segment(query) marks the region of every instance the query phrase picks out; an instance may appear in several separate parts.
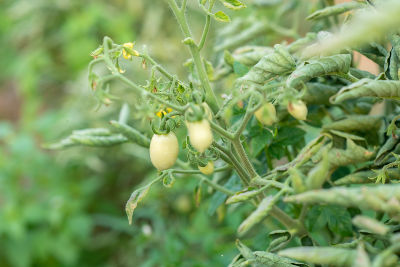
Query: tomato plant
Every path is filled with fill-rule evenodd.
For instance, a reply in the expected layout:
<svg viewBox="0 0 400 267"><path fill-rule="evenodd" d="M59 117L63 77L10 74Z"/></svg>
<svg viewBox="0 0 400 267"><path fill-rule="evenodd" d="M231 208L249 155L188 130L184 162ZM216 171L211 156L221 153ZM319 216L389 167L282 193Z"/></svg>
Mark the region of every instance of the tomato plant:
<svg viewBox="0 0 400 267"><path fill-rule="evenodd" d="M157 177L133 192L125 206L130 224L138 205L159 181L169 189L178 181L183 184L188 176L200 180L195 199L200 203L201 187L207 185L215 207L228 207L226 216L233 216L236 206L250 205L253 209L242 218L237 228L237 247L240 253L232 259L230 266L308 266L313 264L331 266L398 266L400 206L398 128L398 100L400 96L400 36L398 31L400 6L398 1L355 1L336 5L331 1L258 1L220 0L184 1L165 0L182 31L182 41L191 56L185 63L188 75L185 79L172 73L155 59L146 47L142 49L130 43L122 45L109 37L92 53L93 59L89 65L89 81L94 94L102 105L117 105L125 101L154 130L152 141L148 137L151 132L142 132L134 125L128 125L130 114L126 107L117 121L111 121L110 129L96 128L73 134L52 147L60 148L74 145L109 146L132 142L150 150L151 161L158 170ZM197 3L206 23L198 40L193 34L188 15ZM219 32L212 56L206 52L212 21L229 24ZM132 79L128 64L139 64L149 71L149 80L142 85ZM371 59L381 73L372 73L360 68L355 57L356 53ZM264 247L251 249L252 241L259 234L269 235ZM304 10L313 11L307 18ZM283 22L280 17L291 17ZM182 149L178 155L178 143Z"/></svg>

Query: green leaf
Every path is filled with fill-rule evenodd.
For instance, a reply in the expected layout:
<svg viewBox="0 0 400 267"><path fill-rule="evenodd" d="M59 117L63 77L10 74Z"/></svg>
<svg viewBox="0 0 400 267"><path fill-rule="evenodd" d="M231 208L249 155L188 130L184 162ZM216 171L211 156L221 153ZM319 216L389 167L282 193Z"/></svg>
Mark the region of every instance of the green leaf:
<svg viewBox="0 0 400 267"><path fill-rule="evenodd" d="M351 236L352 234L352 225L350 213L345 209L341 207L337 206L327 206L330 208L324 208L324 209L323 213L326 218L328 223L328 227L333 233L338 234L344 236Z"/></svg>
<svg viewBox="0 0 400 267"><path fill-rule="evenodd" d="M248 260L254 259L256 257L253 255L253 251L239 240L237 238L236 243L236 245L238 249L244 258Z"/></svg>
<svg viewBox="0 0 400 267"><path fill-rule="evenodd" d="M356 207L362 209L371 209L377 211L387 212L390 214L400 214L400 184L388 184L390 185L369 186L353 187L349 188L341 187L337 187L329 189L310 191L296 195L286 197L284 200L288 202L315 204L330 204L339 205L345 207Z"/></svg>
<svg viewBox="0 0 400 267"><path fill-rule="evenodd" d="M336 168L342 166L363 162L369 160L374 156L374 152L370 151L366 149L361 146L356 145L351 139L347 139L346 144L346 149L331 148L328 153L328 157L332 168Z"/></svg>
<svg viewBox="0 0 400 267"><path fill-rule="evenodd" d="M304 62L303 64L296 68L296 70L287 78L286 84L288 87L299 88L304 84L312 79L316 77L338 73L348 73L350 69L351 59L351 54L339 54L336 55L325 57Z"/></svg>
<svg viewBox="0 0 400 267"><path fill-rule="evenodd" d="M320 42L316 45L311 45L304 51L303 55L307 57L324 54L324 55L336 53L345 47L359 47L363 45L380 39L393 31L400 23L400 16L397 15L400 13L400 2L396 0L389 0L387 1L376 1L374 8L368 8L363 12L359 12L355 14L350 22L343 30Z"/></svg>
<svg viewBox="0 0 400 267"><path fill-rule="evenodd" d="M389 232L389 227L378 221L372 218L360 215L353 218L353 224L359 228L360 228L379 235L384 235Z"/></svg>
<svg viewBox="0 0 400 267"><path fill-rule="evenodd" d="M237 0L220 0L223 4L226 7L233 10L238 10L242 9L246 7L246 5L241 2Z"/></svg>
<svg viewBox="0 0 400 267"><path fill-rule="evenodd" d="M275 203L278 199L273 197L274 196L269 196L265 198L264 198L258 206L256 210L251 213L241 224L238 229L238 233L239 235L243 235L245 233L267 216L269 212L272 208Z"/></svg>
<svg viewBox="0 0 400 267"><path fill-rule="evenodd" d="M343 236L352 236L352 223L350 213L345 209L339 206L331 205L327 205L325 206L316 206L312 207L308 214L306 222L307 227L310 232L318 232L326 226L334 233Z"/></svg>
<svg viewBox="0 0 400 267"><path fill-rule="evenodd" d="M366 78L358 81L348 86L343 88L335 95L330 98L331 102L336 104L342 102L346 100L363 97L374 97L378 98L399 99L400 97L400 81L382 80L373 80Z"/></svg>
<svg viewBox="0 0 400 267"><path fill-rule="evenodd" d="M251 266L264 267L293 267L306 266L306 265L290 259L276 255L276 254L263 251L253 251L248 247L238 240L237 239L236 245L241 254L246 260L245 262L237 266L249 266L251 263Z"/></svg>
<svg viewBox="0 0 400 267"><path fill-rule="evenodd" d="M279 256L289 257L297 260L315 264L324 264L332 266L339 266L341 267L352 266L357 253L353 250L341 248L325 247L297 247L283 250L278 253Z"/></svg>
<svg viewBox="0 0 400 267"><path fill-rule="evenodd" d="M331 6L325 8L317 11L313 13L306 18L308 20L312 20L324 18L331 16L338 15L354 9L358 9L367 6L363 3L352 1L353 2L344 3Z"/></svg>
<svg viewBox="0 0 400 267"><path fill-rule="evenodd" d="M129 140L127 138L119 134L115 134L117 135L105 136L91 136L77 135L73 135L69 138L74 144L78 145L82 145L96 147L105 147L112 146L124 143L125 143Z"/></svg>
<svg viewBox="0 0 400 267"><path fill-rule="evenodd" d="M273 137L270 131L260 127L257 124L257 126L251 129L251 153L253 157L255 157L268 145L272 143Z"/></svg>
<svg viewBox="0 0 400 267"><path fill-rule="evenodd" d="M176 179L174 177L170 172L169 174L164 176L163 181L163 185L168 188L171 188L175 182Z"/></svg>
<svg viewBox="0 0 400 267"><path fill-rule="evenodd" d="M204 59L203 61L206 72L209 80L213 80L214 78L214 69L212 63L207 60Z"/></svg>
<svg viewBox="0 0 400 267"><path fill-rule="evenodd" d="M317 34L313 32L308 32L305 37L299 39L289 44L287 47L289 53L295 53L311 43L317 38Z"/></svg>
<svg viewBox="0 0 400 267"><path fill-rule="evenodd" d="M386 59L385 64L385 73L388 78L394 80L399 80L400 70L400 35L396 34L394 34L390 37L391 45L392 43L392 48L389 54Z"/></svg>
<svg viewBox="0 0 400 267"><path fill-rule="evenodd" d="M269 244L268 248L267 249L268 252L272 252L280 250L282 247L286 245L291 241L292 237L291 233L287 230L277 230L270 232L268 235L271 240L272 238L272 240Z"/></svg>
<svg viewBox="0 0 400 267"><path fill-rule="evenodd" d="M343 177L339 179L334 182L335 185L342 185L357 184L370 183L373 181L369 178L375 177L376 175L376 173L372 171L368 170L367 171L363 171L352 173ZM400 176L400 171L398 173Z"/></svg>
<svg viewBox="0 0 400 267"><path fill-rule="evenodd" d="M389 56L387 51L386 48L379 44L375 42L371 42L366 44L361 47L354 49L359 52L376 63L380 66L383 67L385 63L385 59L388 55ZM373 78L371 77L362 77L365 78Z"/></svg>
<svg viewBox="0 0 400 267"><path fill-rule="evenodd" d="M219 191L216 191L211 198L210 205L208 209L208 213L210 216L213 215L219 206L224 203L227 198L227 195ZM241 186L240 180L236 174L235 174L230 177L230 178L224 185L224 187L228 189L233 191L237 191L240 190Z"/></svg>
<svg viewBox="0 0 400 267"><path fill-rule="evenodd" d="M150 189L153 182L152 182L147 185L134 191L127 202L125 207L126 213L128 217L129 224L132 224L132 219L133 213L137 206L139 202L141 202L145 196L146 196Z"/></svg>
<svg viewBox="0 0 400 267"><path fill-rule="evenodd" d="M237 48L239 49L235 50L232 56L233 59L248 67L252 67L253 66L259 62L263 56L270 54L274 52L274 50L272 47L256 46L244 46L246 47Z"/></svg>
<svg viewBox="0 0 400 267"><path fill-rule="evenodd" d="M321 188L325 181L329 179L330 175L329 173L330 171L330 165L328 153L326 150L323 155L322 159L318 164L317 162L316 166L311 169L306 180L306 185L308 190L317 189Z"/></svg>
<svg viewBox="0 0 400 267"><path fill-rule="evenodd" d="M233 66L234 73L238 75L240 77L241 77L248 73L249 72L249 68L246 66L237 61L234 61Z"/></svg>
<svg viewBox="0 0 400 267"><path fill-rule="evenodd" d="M255 266L259 266L259 267L263 266L268 267L305 267L308 265L293 260L291 259L279 256L276 254L263 251L255 251L253 253L256 258L255 259L255 263L261 264L263 265L253 265Z"/></svg>
<svg viewBox="0 0 400 267"><path fill-rule="evenodd" d="M295 67L295 62L293 58L289 53L285 47L281 45L274 45L274 53L268 54L261 59L255 66L251 68L249 72L238 81L241 82L247 82L254 83L262 85L266 83L270 79L279 75L283 75L291 72Z"/></svg>
<svg viewBox="0 0 400 267"><path fill-rule="evenodd" d="M371 263L368 255L364 248L364 247L363 243L360 242L357 247L357 252L356 257L354 260L353 266L351 267L370 267L371 265Z"/></svg>
<svg viewBox="0 0 400 267"><path fill-rule="evenodd" d="M304 182L306 178L305 177L301 172L301 171L294 167L293 167L289 169L289 177L291 181L292 187L295 191L297 193L301 193L306 191L307 189Z"/></svg>
<svg viewBox="0 0 400 267"><path fill-rule="evenodd" d="M230 22L230 19L228 15L226 15L223 11L219 11L214 14L214 18L218 21L225 22Z"/></svg>
<svg viewBox="0 0 400 267"><path fill-rule="evenodd" d="M227 199L225 203L228 204L236 203L238 202L242 202L252 198L257 195L261 193L261 191L250 187L235 193L235 194L231 196Z"/></svg>
<svg viewBox="0 0 400 267"><path fill-rule="evenodd" d="M329 98L336 93L337 93L340 88L336 86L329 85L321 83L307 83L306 86L305 94L301 98L305 103L310 104L321 104L330 105Z"/></svg>
<svg viewBox="0 0 400 267"><path fill-rule="evenodd" d="M400 141L400 139L398 138L396 138L391 135L389 137L379 150L375 159L375 163L379 165L385 161L391 153L396 151L399 145ZM399 131L396 131L396 135L398 132Z"/></svg>
<svg viewBox="0 0 400 267"><path fill-rule="evenodd" d="M274 144L279 143L279 144L284 146L293 145L303 140L305 133L305 131L296 127L284 126L280 128L279 128L277 136L273 141Z"/></svg>
<svg viewBox="0 0 400 267"><path fill-rule="evenodd" d="M144 147L148 148L150 145L150 139L145 136L137 130L131 127L126 124L120 123L116 121L110 121L110 125L117 131L122 134L132 142Z"/></svg>
<svg viewBox="0 0 400 267"><path fill-rule="evenodd" d="M363 115L351 115L341 120L326 124L323 127L324 130L329 130L346 131L344 132L353 131L371 131L371 130L380 128L383 118L379 116Z"/></svg>

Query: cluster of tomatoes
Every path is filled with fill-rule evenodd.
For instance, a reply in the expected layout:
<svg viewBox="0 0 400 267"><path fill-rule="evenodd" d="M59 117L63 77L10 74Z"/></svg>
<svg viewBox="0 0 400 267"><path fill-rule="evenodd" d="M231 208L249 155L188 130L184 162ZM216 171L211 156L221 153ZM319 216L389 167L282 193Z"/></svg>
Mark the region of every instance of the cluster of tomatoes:
<svg viewBox="0 0 400 267"><path fill-rule="evenodd" d="M150 158L153 165L160 171L161 171L171 168L175 163L177 159L179 151L179 147L178 140L174 132L170 131L165 134L154 134L151 140L150 147ZM186 125L188 132L190 143L198 152L203 153L206 149L210 147L213 141L213 136L209 121L212 119L212 113L208 106L204 105L205 114L207 118L203 118L197 121L186 121ZM257 120L264 125L270 126L277 121L276 110L272 103L267 102L260 107L254 114ZM297 119L302 120L306 119L308 110L304 102L300 100L296 102L289 102L287 108L288 112ZM199 170L204 174L208 175L213 173L214 169L214 164L210 160L206 166L198 166Z"/></svg>

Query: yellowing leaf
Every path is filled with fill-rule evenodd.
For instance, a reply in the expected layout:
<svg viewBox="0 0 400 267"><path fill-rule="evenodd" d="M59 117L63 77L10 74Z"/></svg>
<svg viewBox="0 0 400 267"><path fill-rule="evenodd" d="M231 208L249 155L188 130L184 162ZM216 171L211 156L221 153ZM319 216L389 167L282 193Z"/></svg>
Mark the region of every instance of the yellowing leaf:
<svg viewBox="0 0 400 267"><path fill-rule="evenodd" d="M151 182L150 184L146 185L146 186L136 190L132 193L128 201L127 201L125 209L128 217L129 223L130 224L132 224L132 217L133 213L139 202L143 200L143 199L147 194L152 184Z"/></svg>
<svg viewBox="0 0 400 267"><path fill-rule="evenodd" d="M246 5L241 2L237 0L224 0L222 1L224 6L230 9L234 10L238 10L242 9L246 7Z"/></svg>
<svg viewBox="0 0 400 267"><path fill-rule="evenodd" d="M225 22L230 22L230 19L228 15L226 15L223 11L219 11L214 14L214 18L218 21Z"/></svg>

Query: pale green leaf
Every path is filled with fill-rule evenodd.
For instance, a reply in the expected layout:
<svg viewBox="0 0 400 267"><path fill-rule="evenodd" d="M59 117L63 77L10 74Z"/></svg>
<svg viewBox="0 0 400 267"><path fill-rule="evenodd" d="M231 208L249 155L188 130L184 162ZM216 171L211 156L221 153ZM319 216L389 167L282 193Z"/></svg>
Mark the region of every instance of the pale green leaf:
<svg viewBox="0 0 400 267"><path fill-rule="evenodd" d="M219 11L214 14L214 18L218 21L225 22L229 22L230 20L229 16L222 11Z"/></svg>
<svg viewBox="0 0 400 267"><path fill-rule="evenodd" d="M323 9L317 11L308 16L306 19L309 20L319 19L341 14L351 10L357 9L367 6L363 3L352 1L353 2L349 2L327 7Z"/></svg>
<svg viewBox="0 0 400 267"><path fill-rule="evenodd" d="M325 247L297 247L295 248L291 248L280 251L278 255L291 258L297 260L315 264L325 264L333 266L338 266L343 267L348 266L352 266L354 260L356 256L356 252L353 250L341 248Z"/></svg>
<svg viewBox="0 0 400 267"><path fill-rule="evenodd" d="M337 73L348 73L350 68L351 60L352 59L350 54L340 54L332 56L323 57L304 62L303 64L296 68L296 69L288 78L286 84L288 87L299 88L304 84L313 78L321 76L334 74Z"/></svg>

